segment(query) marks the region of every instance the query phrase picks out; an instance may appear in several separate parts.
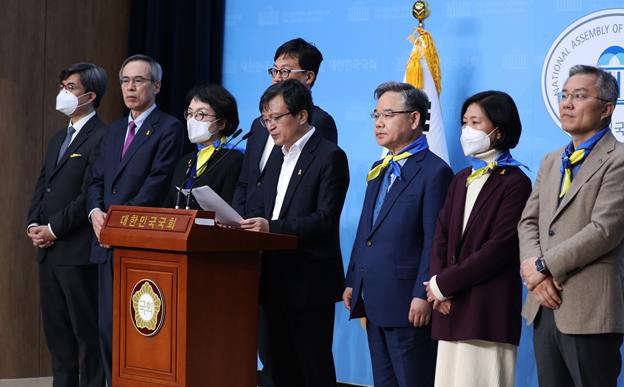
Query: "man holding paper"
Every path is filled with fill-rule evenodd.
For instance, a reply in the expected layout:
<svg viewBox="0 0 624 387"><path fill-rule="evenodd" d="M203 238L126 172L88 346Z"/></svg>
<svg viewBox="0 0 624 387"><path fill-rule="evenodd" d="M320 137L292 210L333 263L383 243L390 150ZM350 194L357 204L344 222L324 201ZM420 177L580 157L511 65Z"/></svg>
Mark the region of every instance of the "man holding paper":
<svg viewBox="0 0 624 387"><path fill-rule="evenodd" d="M310 112L313 106L309 89L298 81L289 79L275 84L266 90L260 101L261 122L277 145L281 147L279 157L269 158L263 185L262 203L257 212L241 222L241 227L248 230L296 235L299 240L297 250L281 252L264 252L261 258L260 301L265 311L269 355L272 361L273 381L276 387L300 385L323 387L335 387L336 379L332 351L333 329L335 309L334 304L342 298L343 272L339 241L339 221L349 182L349 175L346 155L341 149L321 136L310 123Z"/></svg>

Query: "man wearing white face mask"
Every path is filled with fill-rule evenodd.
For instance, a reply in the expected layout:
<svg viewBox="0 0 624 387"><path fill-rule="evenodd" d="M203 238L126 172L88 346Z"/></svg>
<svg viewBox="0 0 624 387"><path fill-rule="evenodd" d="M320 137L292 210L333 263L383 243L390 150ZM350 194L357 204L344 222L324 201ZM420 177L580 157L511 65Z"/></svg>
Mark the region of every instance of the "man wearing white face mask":
<svg viewBox="0 0 624 387"><path fill-rule="evenodd" d="M178 188L188 188L208 185L227 202L231 203L235 188L242 165L243 155L240 151L227 149L224 145L226 138L234 133L239 123L236 100L226 89L218 85L206 85L193 87L187 95L187 108L183 114L187 121L188 138L198 149L182 157L175 168L168 197L165 202L164 207L172 207L176 204L191 208L200 208L194 199L183 198L177 203ZM218 162L218 168L212 167Z"/></svg>
<svg viewBox="0 0 624 387"><path fill-rule="evenodd" d="M68 126L59 131L50 141L28 214L27 234L38 251L40 293L44 333L52 359L53 381L54 386L104 386L104 374L99 354L99 343L97 327L97 266L89 262L91 242L91 227L87 221L85 208L86 190L91 167L98 155L100 142L105 126L95 112L106 90L107 76L103 68L87 63L76 63L63 70L60 75L59 92L56 99L56 109L70 117Z"/></svg>

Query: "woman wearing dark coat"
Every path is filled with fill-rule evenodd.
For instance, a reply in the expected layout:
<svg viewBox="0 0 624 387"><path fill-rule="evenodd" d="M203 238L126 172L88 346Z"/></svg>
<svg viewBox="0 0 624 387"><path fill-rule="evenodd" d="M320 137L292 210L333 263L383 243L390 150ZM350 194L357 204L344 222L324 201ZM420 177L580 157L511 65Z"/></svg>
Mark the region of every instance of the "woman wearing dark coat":
<svg viewBox="0 0 624 387"><path fill-rule="evenodd" d="M515 362L521 329L521 306L522 290L519 272L519 253L517 225L531 190L531 181L520 168L522 164L513 159L509 151L518 143L521 131L521 124L516 105L508 94L497 91L486 91L468 98L463 105L461 113L462 125L461 143L465 154L470 157L472 166L460 171L451 182L444 207L440 213L432 248L430 268L431 280L426 282L428 301L433 302L432 337L439 340L435 385L447 387L460 386L464 387L513 386Z"/></svg>

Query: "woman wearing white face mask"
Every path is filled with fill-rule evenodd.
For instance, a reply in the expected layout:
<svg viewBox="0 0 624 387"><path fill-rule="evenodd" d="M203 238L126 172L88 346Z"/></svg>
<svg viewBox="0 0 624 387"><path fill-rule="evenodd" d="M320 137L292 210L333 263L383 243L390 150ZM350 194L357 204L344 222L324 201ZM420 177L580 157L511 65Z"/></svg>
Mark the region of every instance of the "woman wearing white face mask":
<svg viewBox="0 0 624 387"><path fill-rule="evenodd" d="M472 96L464 102L461 113L462 129L460 141L465 154L470 157L471 166L460 171L450 185L445 204L440 213L432 248L430 269L431 279L426 283L428 300L433 303L432 337L439 340L435 382L436 386L488 387L513 386L516 354L521 332L521 306L522 290L519 273L519 247L516 227L531 190L531 182L519 167L523 165L514 159L508 151L517 145L521 132L521 123L515 103L508 94L497 91L486 91Z"/></svg>
<svg viewBox="0 0 624 387"><path fill-rule="evenodd" d="M206 85L193 87L187 95L187 109L183 112L187 123L187 132L189 139L193 144L197 144L197 150L182 157L174 171L170 192L164 206L171 207L176 205L178 194L178 187L187 188L208 185L227 202L231 203L236 183L242 166L243 154L237 150L229 150L224 144L229 136L235 132L239 123L236 100L226 89L218 85ZM194 200L187 204L185 196L181 195L180 207L200 208Z"/></svg>

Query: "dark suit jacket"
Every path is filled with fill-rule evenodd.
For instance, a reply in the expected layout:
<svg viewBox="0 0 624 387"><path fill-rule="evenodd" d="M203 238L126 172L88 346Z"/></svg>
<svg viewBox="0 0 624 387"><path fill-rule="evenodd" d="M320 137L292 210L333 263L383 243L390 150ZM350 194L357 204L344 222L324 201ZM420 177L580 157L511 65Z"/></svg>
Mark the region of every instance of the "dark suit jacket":
<svg viewBox="0 0 624 387"><path fill-rule="evenodd" d="M521 331L521 305L522 291L519 270L519 249L517 227L523 209L531 191L531 180L517 167L502 167L494 170L479 193L462 236L462 227L467 189L466 180L471 171L470 167L459 172L452 181L444 207L440 213L431 258L431 276L435 275L438 286L445 297L452 297L450 315L446 316L434 311L432 333L434 339L452 341L477 339L518 345Z"/></svg>
<svg viewBox="0 0 624 387"><path fill-rule="evenodd" d="M201 174L193 183L193 187L198 187L206 185L210 186L216 193L228 203L232 202L234 191L240 172L243 159L243 154L239 151L235 149L228 152L228 149L221 149L213 154L206 164L205 173ZM190 176L193 172L193 165L196 161L197 151L193 151L180 159L175 168L168 196L163 206L173 208L175 205L178 191L176 187L180 187ZM193 200L189 207L195 209L199 207L195 201ZM181 205L186 205L185 198L181 197ZM219 163L213 169L215 162Z"/></svg>
<svg viewBox="0 0 624 387"><path fill-rule="evenodd" d="M258 117L252 123L250 131L252 133L247 142L243 164L233 200L233 206L244 218L248 217L251 212L257 212L262 200L261 188L264 171L260 172L259 167L259 163L267 141L268 135L267 129L261 125ZM335 122L332 116L317 106L313 106L311 114L311 124L321 136L335 144L337 143L337 130ZM281 157L281 152L280 147L274 147L273 152L269 159L276 156Z"/></svg>
<svg viewBox="0 0 624 387"><path fill-rule="evenodd" d="M395 180L388 193L379 213L376 223L372 224L373 211L382 180L383 174L368 183L364 203L347 273L346 285L353 288L351 318L366 317L377 325L391 327L406 327L411 325L408 320L410 305L414 297L426 299L425 287L421 284L429 278L429 259L437 217L453 175L452 171L444 161L427 149L408 158L401 169L402 178ZM362 298L362 288L364 293L364 302Z"/></svg>
<svg viewBox="0 0 624 387"><path fill-rule="evenodd" d="M168 192L174 167L181 155L185 133L184 127L180 121L156 108L147 118L139 129L124 158L120 160L128 123L126 116L110 125L101 143L100 154L92 170L92 179L88 190L87 213L97 207L106 212L110 205L116 204L136 206L161 206ZM101 249L96 242L91 254L92 262L101 263L108 259L107 249Z"/></svg>
<svg viewBox="0 0 624 387"><path fill-rule="evenodd" d="M305 145L298 160L288 186L278 220L269 220L269 232L294 235L298 237L298 246L296 250L281 252L263 252L261 262L260 301L266 306L285 306L291 308L309 308L325 306L340 300L343 287L343 271L339 239L339 221L349 183L348 163L345 153L334 144L322 138L316 131ZM262 205L259 212L250 215L271 219L275 201L277 185L283 157L274 157L267 163ZM279 156L283 156L280 149Z"/></svg>
<svg viewBox="0 0 624 387"><path fill-rule="evenodd" d="M36 185L28 215L28 224L37 223L41 225L50 224L57 239L53 245L44 249L38 249L38 259L41 263L44 259L53 264L74 265L83 265L89 263L89 255L91 243L92 229L88 221L85 209L86 193L91 168L98 156L100 141L104 133L105 126L96 114L85 124L69 146L60 162L56 165L57 157L61 146L66 136L67 131L64 127L49 142L41 172Z"/></svg>

